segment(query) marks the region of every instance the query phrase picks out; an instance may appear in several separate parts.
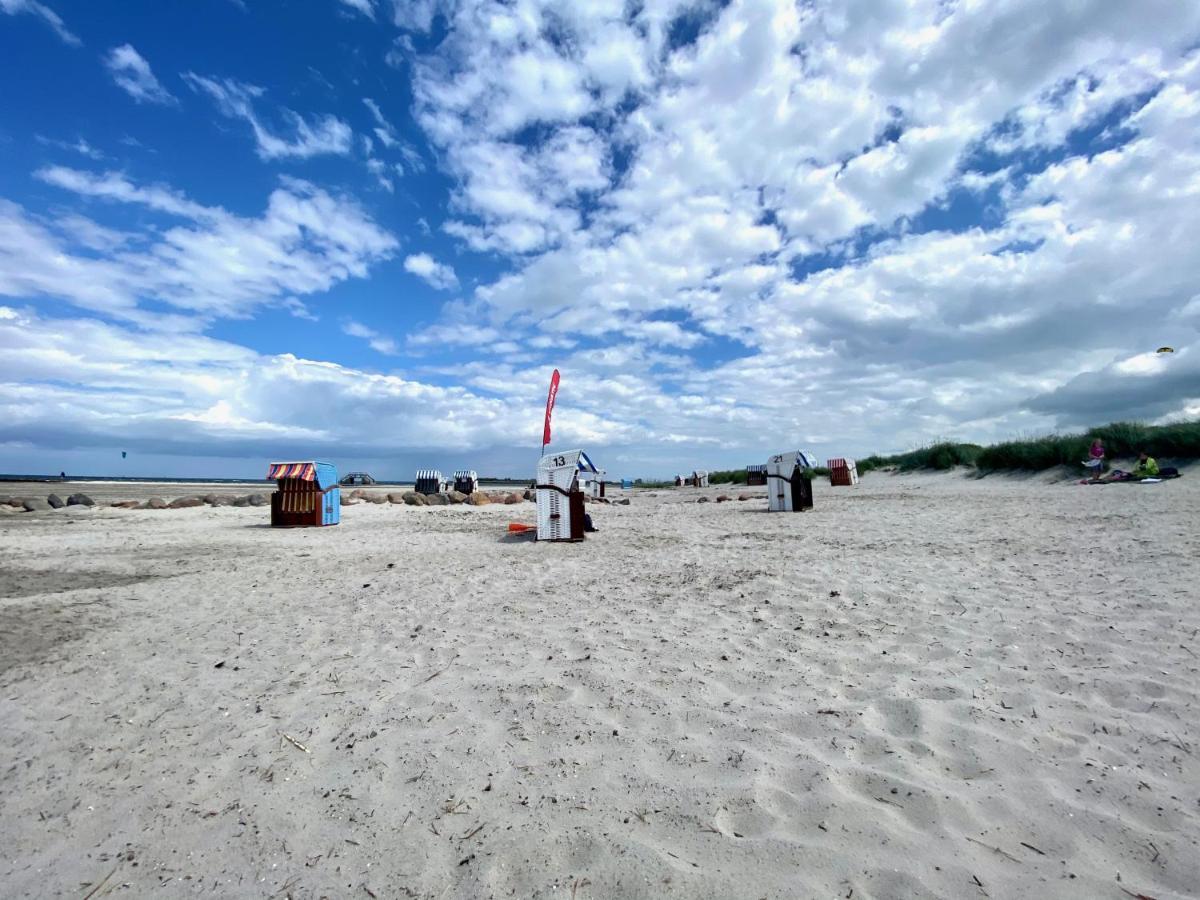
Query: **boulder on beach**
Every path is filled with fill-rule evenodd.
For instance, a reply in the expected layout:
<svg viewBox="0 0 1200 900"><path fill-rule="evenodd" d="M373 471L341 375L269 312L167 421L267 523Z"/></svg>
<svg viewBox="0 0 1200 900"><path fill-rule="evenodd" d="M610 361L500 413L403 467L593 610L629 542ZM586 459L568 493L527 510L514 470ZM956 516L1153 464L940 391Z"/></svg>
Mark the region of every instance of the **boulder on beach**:
<svg viewBox="0 0 1200 900"><path fill-rule="evenodd" d="M402 493L387 493L387 499L390 503L399 505L404 503L404 497Z"/></svg>
<svg viewBox="0 0 1200 900"><path fill-rule="evenodd" d="M47 504L54 509L64 508L65 502L56 494L51 493L46 499Z"/></svg>
<svg viewBox="0 0 1200 900"><path fill-rule="evenodd" d="M94 500L85 494L81 493L76 493L69 496L66 502L67 506L80 505L90 507L95 505Z"/></svg>
<svg viewBox="0 0 1200 900"><path fill-rule="evenodd" d="M173 509L191 508L198 507L205 505L203 498L194 496L192 497L183 497L175 499L168 504L168 508Z"/></svg>
<svg viewBox="0 0 1200 900"><path fill-rule="evenodd" d="M709 498L705 496L701 496L703 497L698 498L696 502L699 503L706 503L710 502Z"/></svg>
<svg viewBox="0 0 1200 900"><path fill-rule="evenodd" d="M46 511L52 508L47 501L37 498L29 498L24 500L23 507L26 511Z"/></svg>
<svg viewBox="0 0 1200 900"><path fill-rule="evenodd" d="M360 501L359 499L349 495L343 494L340 498L340 506L348 506L357 505ZM249 505L248 503L241 505Z"/></svg>
<svg viewBox="0 0 1200 900"><path fill-rule="evenodd" d="M524 499L520 494L514 493L510 493L504 498L504 503L508 505L513 505L523 503Z"/></svg>
<svg viewBox="0 0 1200 900"><path fill-rule="evenodd" d="M617 505L629 506L631 502L629 498L625 497L615 501Z"/></svg>
<svg viewBox="0 0 1200 900"><path fill-rule="evenodd" d="M231 505L235 507L242 508L249 507L250 503L249 496L240 496L233 499Z"/></svg>
<svg viewBox="0 0 1200 900"><path fill-rule="evenodd" d="M447 494L443 493L435 493L437 494L425 495L426 504L432 506L442 506L449 505L451 502Z"/></svg>
<svg viewBox="0 0 1200 900"><path fill-rule="evenodd" d="M219 496L213 493L208 493L202 498L204 503L208 505L215 506L219 504Z"/></svg>
<svg viewBox="0 0 1200 900"><path fill-rule="evenodd" d="M746 501L752 499L752 495L745 493L740 493L737 498L738 501Z"/></svg>
<svg viewBox="0 0 1200 900"><path fill-rule="evenodd" d="M114 508L135 509L141 505L139 501L133 500L127 500L123 501L115 501L109 505Z"/></svg>
<svg viewBox="0 0 1200 900"><path fill-rule="evenodd" d="M349 496L353 499L364 499L368 496L365 491L361 489L357 489L350 492Z"/></svg>
<svg viewBox="0 0 1200 900"><path fill-rule="evenodd" d="M219 495L211 505L216 506L232 506L235 498L225 495Z"/></svg>
<svg viewBox="0 0 1200 900"><path fill-rule="evenodd" d="M270 505L270 501L267 495L260 493L257 493L249 495L249 504L253 507L261 507Z"/></svg>
<svg viewBox="0 0 1200 900"><path fill-rule="evenodd" d="M469 495L466 501L469 505L478 506L487 505L492 503L492 499L487 493L480 491L476 491Z"/></svg>
<svg viewBox="0 0 1200 900"><path fill-rule="evenodd" d="M446 495L450 503L454 505L463 504L469 499L467 494L456 490L452 490Z"/></svg>
<svg viewBox="0 0 1200 900"><path fill-rule="evenodd" d="M427 505L425 496L415 491L408 491L403 496L404 504L412 506L423 506Z"/></svg>
<svg viewBox="0 0 1200 900"><path fill-rule="evenodd" d="M384 504L388 503L388 496L381 494L371 494L366 498L368 502L375 504Z"/></svg>
<svg viewBox="0 0 1200 900"><path fill-rule="evenodd" d="M164 499L155 497L157 498L150 498L146 503L143 508L150 509L164 509L168 508L168 504Z"/></svg>
<svg viewBox="0 0 1200 900"><path fill-rule="evenodd" d="M716 502L719 503L728 502L732 499L728 494L724 494L716 496Z"/></svg>

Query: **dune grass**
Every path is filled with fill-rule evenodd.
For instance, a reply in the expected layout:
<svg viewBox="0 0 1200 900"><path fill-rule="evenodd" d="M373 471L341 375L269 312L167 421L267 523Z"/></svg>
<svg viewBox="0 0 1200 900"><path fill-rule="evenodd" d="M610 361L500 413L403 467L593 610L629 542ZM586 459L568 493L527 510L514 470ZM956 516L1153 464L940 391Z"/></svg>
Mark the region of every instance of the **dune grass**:
<svg viewBox="0 0 1200 900"><path fill-rule="evenodd" d="M924 470L943 471L958 467L972 467L980 474L1007 471L1040 471L1062 465L1076 467L1086 458L1092 440L1099 437L1105 445L1107 459L1132 459L1143 449L1157 459L1183 462L1200 459L1200 419L1154 426L1135 422L1118 422L1092 428L1083 433L1057 434L1007 441L987 446L964 442L940 441L905 453L890 455L873 455L857 460L859 474L880 469L911 471ZM745 485L747 476L744 468L709 472L710 485ZM669 487L673 482L642 482L638 486ZM817 476L828 476L828 468L819 467L811 471Z"/></svg>
<svg viewBox="0 0 1200 900"><path fill-rule="evenodd" d="M1007 441L984 447L974 444L944 441L902 454L887 456L874 455L858 461L859 473L884 468L906 471L923 470L944 470L959 466L975 467L981 474L1004 471L1039 471L1062 465L1075 467L1086 458L1092 440L1099 437L1105 445L1107 458L1134 458L1143 448L1153 457L1180 461L1200 459L1200 420L1154 426L1133 422L1118 422L1096 427L1080 433L1051 435Z"/></svg>
<svg viewBox="0 0 1200 900"><path fill-rule="evenodd" d="M932 470L946 470L959 466L973 466L983 448L975 444L944 441L901 454L889 456L873 455L857 461L857 468L860 473L882 468L894 468L904 472L923 469Z"/></svg>

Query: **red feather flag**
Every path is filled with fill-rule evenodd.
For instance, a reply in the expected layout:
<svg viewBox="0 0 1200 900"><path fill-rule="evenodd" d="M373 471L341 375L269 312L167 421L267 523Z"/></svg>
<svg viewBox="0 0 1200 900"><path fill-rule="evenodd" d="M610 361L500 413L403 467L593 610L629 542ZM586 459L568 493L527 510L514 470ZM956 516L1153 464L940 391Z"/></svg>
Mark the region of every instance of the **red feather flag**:
<svg viewBox="0 0 1200 900"><path fill-rule="evenodd" d="M555 369L552 376L547 399L544 424L543 441L543 450L551 441L551 417L559 387L560 379L560 375L559 370Z"/></svg>

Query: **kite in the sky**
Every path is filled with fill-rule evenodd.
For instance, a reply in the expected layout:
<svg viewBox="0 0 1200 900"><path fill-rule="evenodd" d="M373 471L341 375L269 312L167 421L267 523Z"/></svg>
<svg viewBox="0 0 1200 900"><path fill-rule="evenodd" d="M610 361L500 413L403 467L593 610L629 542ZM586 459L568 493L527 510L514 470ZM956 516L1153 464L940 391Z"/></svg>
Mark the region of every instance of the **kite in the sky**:
<svg viewBox="0 0 1200 900"><path fill-rule="evenodd" d="M1168 346L1159 347L1156 352L1160 354L1172 353L1175 352L1173 348Z"/></svg>
<svg viewBox="0 0 1200 900"><path fill-rule="evenodd" d="M126 451L122 451L122 459L125 459L127 455L127 453Z"/></svg>

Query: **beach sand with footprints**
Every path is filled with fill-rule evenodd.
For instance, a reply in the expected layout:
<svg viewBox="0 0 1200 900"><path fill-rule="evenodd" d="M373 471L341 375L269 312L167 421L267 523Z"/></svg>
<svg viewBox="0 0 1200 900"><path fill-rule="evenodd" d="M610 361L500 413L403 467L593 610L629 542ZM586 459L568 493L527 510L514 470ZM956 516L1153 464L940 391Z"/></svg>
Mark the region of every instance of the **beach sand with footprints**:
<svg viewBox="0 0 1200 900"><path fill-rule="evenodd" d="M598 532L580 544L538 544L504 535L509 521L533 522L533 504L418 508L392 504L347 506L337 528L273 530L263 507L127 510L98 506L0 516L0 893L3 897L752 898L1196 897L1200 875L1200 473L1157 486L1085 487L1036 479L874 475L852 489L817 485L815 509L803 514L767 514L763 499L714 503L722 488L632 492L630 506L591 505ZM105 488L104 501L152 496L137 484Z"/></svg>

